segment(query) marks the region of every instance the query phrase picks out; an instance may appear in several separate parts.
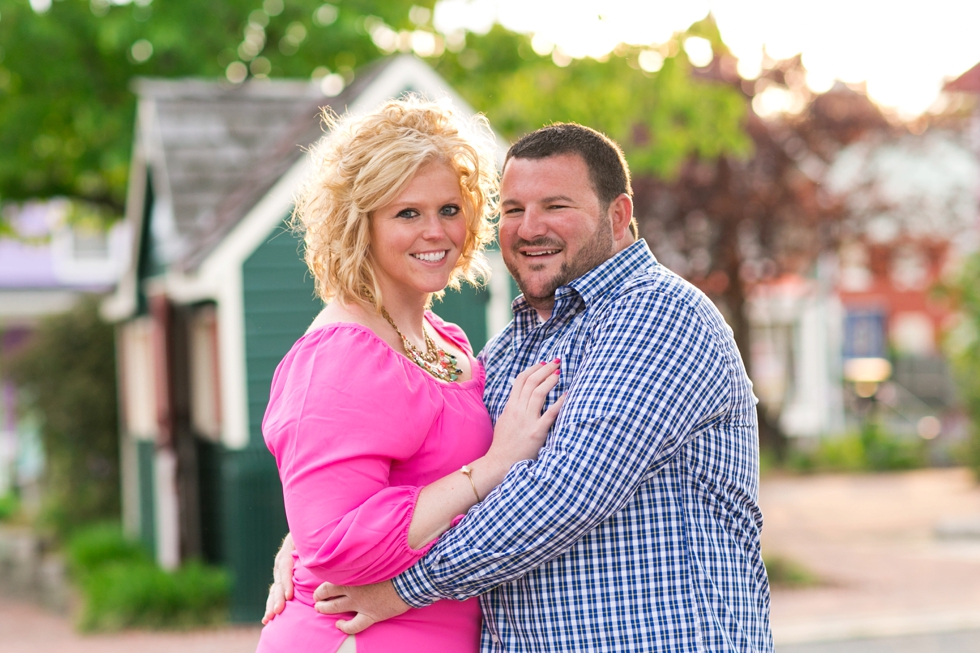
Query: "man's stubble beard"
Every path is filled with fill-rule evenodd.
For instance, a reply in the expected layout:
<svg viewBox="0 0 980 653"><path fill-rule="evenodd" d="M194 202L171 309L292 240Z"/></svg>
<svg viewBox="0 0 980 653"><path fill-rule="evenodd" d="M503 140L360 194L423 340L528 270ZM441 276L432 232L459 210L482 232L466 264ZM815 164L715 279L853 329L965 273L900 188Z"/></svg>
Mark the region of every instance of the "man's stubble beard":
<svg viewBox="0 0 980 653"><path fill-rule="evenodd" d="M529 294L527 286L517 271L508 264L507 267L527 302L533 307L553 304L555 290L562 286L585 274L612 257L614 250L611 221L605 218L600 223L593 236L578 254L575 260L563 262L558 272L546 285L542 295L537 296ZM520 240L511 248L515 258L519 256L518 249L522 247L543 247L552 246L564 248L564 243L553 239L544 238L533 241Z"/></svg>

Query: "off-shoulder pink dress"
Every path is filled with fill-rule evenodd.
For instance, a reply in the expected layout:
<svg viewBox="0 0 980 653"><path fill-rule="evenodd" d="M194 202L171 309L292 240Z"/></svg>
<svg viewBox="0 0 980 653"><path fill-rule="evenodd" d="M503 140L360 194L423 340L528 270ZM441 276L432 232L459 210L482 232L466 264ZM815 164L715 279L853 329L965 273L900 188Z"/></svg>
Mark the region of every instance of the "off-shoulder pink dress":
<svg viewBox="0 0 980 653"><path fill-rule="evenodd" d="M425 554L432 544L414 551L407 542L408 529L421 488L485 454L492 440L492 425L482 400L485 379L482 365L471 356L472 379L450 384L434 379L362 325L342 323L314 330L301 337L277 367L263 424L265 442L277 461L283 488L287 521L296 545L294 578L296 599L287 602L284 611L263 629L258 648L259 653L335 653L346 637L335 625L339 617L316 613L312 594L323 580L339 584L369 584L393 578ZM476 598L464 602L442 601L377 624L356 636L357 653L477 652L481 616ZM469 354L470 348L462 331L427 312L429 324Z"/></svg>

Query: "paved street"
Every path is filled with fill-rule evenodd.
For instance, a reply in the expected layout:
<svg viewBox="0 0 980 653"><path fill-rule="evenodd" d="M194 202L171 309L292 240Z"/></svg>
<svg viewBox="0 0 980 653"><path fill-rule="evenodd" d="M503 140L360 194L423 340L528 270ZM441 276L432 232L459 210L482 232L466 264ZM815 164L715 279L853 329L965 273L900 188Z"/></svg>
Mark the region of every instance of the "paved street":
<svg viewBox="0 0 980 653"><path fill-rule="evenodd" d="M882 638L781 646L777 647L778 653L976 653L980 652L980 630L972 631Z"/></svg>
<svg viewBox="0 0 980 653"><path fill-rule="evenodd" d="M940 540L933 535L937 523L980 516L980 490L964 469L916 471L902 474L771 477L763 481L761 502L765 513L764 546L767 555L779 554L803 564L823 580L817 587L794 590L774 588L771 611L778 653L980 653L980 540ZM252 653L258 638L258 627L240 627L180 633L138 632L83 636L74 632L67 617L0 597L0 652L15 653Z"/></svg>
<svg viewBox="0 0 980 653"><path fill-rule="evenodd" d="M803 590L773 589L772 622L777 645L980 629L980 540L937 540L933 529L945 521L980 516L980 490L966 469L946 469L890 474L768 478L763 483L761 501L765 516L763 548L767 555L780 554L803 564L823 579L823 585Z"/></svg>
<svg viewBox="0 0 980 653"><path fill-rule="evenodd" d="M186 632L156 632L134 631L113 634L81 635L74 631L68 618L41 609L33 605L13 601L7 597L0 597L0 652L5 653L254 653L259 633L258 627L238 627Z"/></svg>

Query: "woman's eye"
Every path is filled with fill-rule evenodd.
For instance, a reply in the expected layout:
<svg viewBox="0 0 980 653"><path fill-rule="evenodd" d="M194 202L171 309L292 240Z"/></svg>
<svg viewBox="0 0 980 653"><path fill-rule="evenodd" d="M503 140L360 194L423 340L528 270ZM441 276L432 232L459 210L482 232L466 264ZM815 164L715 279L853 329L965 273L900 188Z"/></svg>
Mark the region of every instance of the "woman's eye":
<svg viewBox="0 0 980 653"><path fill-rule="evenodd" d="M408 219L416 217L420 214L416 209L406 209L399 212L396 217L400 218L404 218Z"/></svg>
<svg viewBox="0 0 980 653"><path fill-rule="evenodd" d="M441 208L441 214L445 216L454 216L460 213L460 207L455 205L447 205Z"/></svg>

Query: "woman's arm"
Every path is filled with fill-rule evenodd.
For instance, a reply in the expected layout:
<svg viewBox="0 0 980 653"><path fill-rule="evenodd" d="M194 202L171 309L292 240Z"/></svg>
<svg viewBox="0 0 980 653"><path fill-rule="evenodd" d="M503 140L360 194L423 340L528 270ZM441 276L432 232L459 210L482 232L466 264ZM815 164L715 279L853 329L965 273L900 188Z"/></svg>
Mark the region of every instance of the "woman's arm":
<svg viewBox="0 0 980 653"><path fill-rule="evenodd" d="M512 465L522 460L535 459L561 407L562 400L557 401L542 415L542 408L547 396L557 383L560 362L556 360L549 363L543 363L524 371L516 378L505 410L495 425L493 442L487 454L468 465L472 482L462 472L454 472L424 487L418 497L408 532L408 543L411 548L418 549L432 542L448 529L456 517L463 514L478 502L476 494L482 499L503 480Z"/></svg>
<svg viewBox="0 0 980 653"><path fill-rule="evenodd" d="M419 384L397 355L364 329L338 329L310 334L285 358L276 375L262 430L279 466L287 517L297 552L304 567L325 581L364 584L393 577L415 562L454 519L477 501L465 475L455 472L427 487L389 484L392 463L408 459L418 450L437 416L441 399L431 384ZM496 431L494 444L486 456L473 462L473 480L482 496L498 483L513 463L536 456L557 411L541 416L544 395L554 386L556 363L534 367L514 389L514 408Z"/></svg>
<svg viewBox="0 0 980 653"><path fill-rule="evenodd" d="M495 426L493 443L487 454L469 465L473 482L480 497L485 497L503 478L516 461L536 458L561 405L561 399L542 415L541 408L546 396L558 380L559 361L531 367L517 377L512 388L510 400ZM415 503L407 532L407 545L420 557L432 542L450 527L454 518L466 512L477 500L473 487L463 473L454 472L422 488ZM321 527L325 521L337 522L331 514L308 509L302 511L304 519L289 518L294 533L287 535L276 557L274 568L274 582L270 588L263 624L281 612L287 600L292 598L293 552L298 548L294 540L294 535L301 540L301 555L305 547L304 565L319 564L322 568L335 566L342 552L335 549L326 557L310 550L315 545L311 540L311 531L315 525L306 518L318 519ZM374 582L393 576L397 571L378 578L376 570L351 576L348 568L346 581ZM350 533L338 531L340 523L320 532L320 537L329 541ZM394 542L383 542L392 530L401 530L396 519L387 523L389 531L374 542L375 546L392 546ZM316 451L318 456L336 455L329 448L307 441L306 445ZM349 461L343 466L348 472L365 464L365 460ZM284 488L294 485L295 479L288 479L283 475ZM349 520L348 531L354 526L356 520ZM293 502L287 498L287 513L290 507ZM366 502L370 503L376 497L368 497ZM381 492L386 489L379 486L375 488Z"/></svg>

